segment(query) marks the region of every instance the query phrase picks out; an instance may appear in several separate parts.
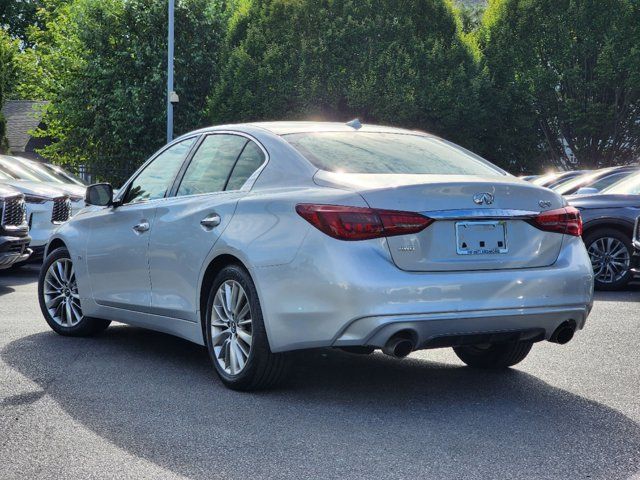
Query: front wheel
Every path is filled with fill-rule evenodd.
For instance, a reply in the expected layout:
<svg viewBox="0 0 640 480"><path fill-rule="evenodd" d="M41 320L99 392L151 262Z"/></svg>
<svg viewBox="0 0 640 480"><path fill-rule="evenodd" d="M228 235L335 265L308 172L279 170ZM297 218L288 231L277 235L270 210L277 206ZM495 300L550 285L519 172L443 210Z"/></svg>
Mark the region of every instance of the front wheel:
<svg viewBox="0 0 640 480"><path fill-rule="evenodd" d="M208 351L216 372L227 387L237 390L254 390L272 387L282 380L286 372L288 363L286 355L282 353L276 354L272 353L269 346L260 304L255 286L249 274L241 266L231 265L222 269L216 277L209 293L206 316L206 339Z"/></svg>
<svg viewBox="0 0 640 480"><path fill-rule="evenodd" d="M58 334L68 336L86 336L95 334L109 327L110 321L92 318L83 315L73 261L66 248L57 248L44 261L40 272L38 284L38 295L41 311L50 327Z"/></svg>
<svg viewBox="0 0 640 480"><path fill-rule="evenodd" d="M522 361L528 355L534 343L526 341L519 341L513 342L497 344L478 345L454 347L454 351L459 358L466 364L471 367L489 369L501 369L510 367Z"/></svg>

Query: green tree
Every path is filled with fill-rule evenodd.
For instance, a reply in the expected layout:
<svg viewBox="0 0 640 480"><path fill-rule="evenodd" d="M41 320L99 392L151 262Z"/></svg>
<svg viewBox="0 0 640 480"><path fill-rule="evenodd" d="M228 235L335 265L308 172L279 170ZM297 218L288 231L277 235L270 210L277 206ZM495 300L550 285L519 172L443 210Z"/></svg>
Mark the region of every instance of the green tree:
<svg viewBox="0 0 640 480"><path fill-rule="evenodd" d="M100 177L118 181L124 178L151 153L165 142L166 108L166 38L167 8L165 0L77 0L48 12L42 12L44 28L31 30L30 37L38 47L25 53L22 63L25 81L18 88L21 95L43 98L51 101L44 120L47 126L46 134L55 140L40 153L58 163L84 164ZM178 134L200 126L205 122L205 103L218 69L218 52L221 39L222 9L220 3L207 0L178 0L176 4L175 90L180 94L180 103L175 109L175 127Z"/></svg>
<svg viewBox="0 0 640 480"><path fill-rule="evenodd" d="M210 114L214 122L268 119L320 118L344 120L357 116L364 120L424 129L441 134L472 148L481 147L485 127L480 99L484 78L468 45L462 40L460 28L451 4L442 0L395 1L391 0L246 0L237 2L229 23L225 67L211 97Z"/></svg>
<svg viewBox="0 0 640 480"><path fill-rule="evenodd" d="M12 38L18 40L22 48L34 47L35 43L30 34L31 29L36 28L41 29L45 27L44 19L41 10L53 10L58 6L73 0L0 0L0 24L8 33Z"/></svg>
<svg viewBox="0 0 640 480"><path fill-rule="evenodd" d="M17 52L17 45L4 30L0 28L0 108L3 106L6 92L10 90L15 79L15 56ZM8 150L8 144L6 138L6 120L0 111L0 153L6 153Z"/></svg>
<svg viewBox="0 0 640 480"><path fill-rule="evenodd" d="M488 8L478 38L484 61L492 83L492 118L501 134L494 142L502 148L501 155L510 156L523 164L536 159L567 167L594 168L637 160L640 149L640 3L634 0L492 0Z"/></svg>
<svg viewBox="0 0 640 480"><path fill-rule="evenodd" d="M24 42L28 42L27 33L29 26L34 25L38 21L36 12L41 6L42 2L39 0L2 0L0 3L0 25L5 28L11 36Z"/></svg>

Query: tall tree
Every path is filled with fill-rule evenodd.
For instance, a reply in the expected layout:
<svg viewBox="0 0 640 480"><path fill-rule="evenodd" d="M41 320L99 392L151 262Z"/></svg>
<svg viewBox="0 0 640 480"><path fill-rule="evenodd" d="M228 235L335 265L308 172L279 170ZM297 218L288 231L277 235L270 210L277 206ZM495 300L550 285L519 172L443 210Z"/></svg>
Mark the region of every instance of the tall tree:
<svg viewBox="0 0 640 480"><path fill-rule="evenodd" d="M45 28L31 32L31 38L38 42L38 48L26 53L23 67L26 81L20 87L22 95L31 90L32 95L52 100L44 120L48 128L46 134L56 140L41 153L59 163L82 163L99 176L119 181L165 141L166 103L166 41L167 5L165 0L77 0L73 3L60 5L44 19ZM222 25L222 5L208 0L178 0L176 4L175 88L181 98L175 112L176 133L184 132L204 124L206 97L216 77Z"/></svg>
<svg viewBox="0 0 640 480"><path fill-rule="evenodd" d="M2 0L0 3L0 25L5 28L12 37L28 43L27 32L30 26L36 24L38 20L37 13L38 8L42 5L42 0Z"/></svg>
<svg viewBox="0 0 640 480"><path fill-rule="evenodd" d="M365 120L419 128L442 134L473 148L481 145L484 126L479 96L483 79L472 53L460 36L460 23L456 20L451 4L442 0L420 0L409 2L386 0L246 0L238 2L231 18L227 40L229 48L224 70L211 97L210 110L213 121L236 121L261 119L308 118L347 119L357 116Z"/></svg>
<svg viewBox="0 0 640 480"><path fill-rule="evenodd" d="M583 168L599 167L637 160L640 150L640 3L634 0L492 0L484 18L479 41L492 82L494 120L505 135L497 142L516 157L541 155L556 165Z"/></svg>
<svg viewBox="0 0 640 480"><path fill-rule="evenodd" d="M17 50L17 45L4 30L0 28L0 108L4 105L5 92L11 89L13 83L15 78L15 57ZM0 110L0 153L6 153L8 150L8 145L6 137L6 120Z"/></svg>

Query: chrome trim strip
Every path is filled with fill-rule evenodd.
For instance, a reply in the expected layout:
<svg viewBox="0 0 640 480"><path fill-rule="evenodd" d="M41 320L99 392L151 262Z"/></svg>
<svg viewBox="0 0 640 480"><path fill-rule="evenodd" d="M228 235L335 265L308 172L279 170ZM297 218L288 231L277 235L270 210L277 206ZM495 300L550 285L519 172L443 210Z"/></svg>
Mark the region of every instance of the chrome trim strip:
<svg viewBox="0 0 640 480"><path fill-rule="evenodd" d="M536 211L509 209L457 209L453 210L422 211L421 214L435 220L453 220L476 219L529 219L540 214L541 212Z"/></svg>

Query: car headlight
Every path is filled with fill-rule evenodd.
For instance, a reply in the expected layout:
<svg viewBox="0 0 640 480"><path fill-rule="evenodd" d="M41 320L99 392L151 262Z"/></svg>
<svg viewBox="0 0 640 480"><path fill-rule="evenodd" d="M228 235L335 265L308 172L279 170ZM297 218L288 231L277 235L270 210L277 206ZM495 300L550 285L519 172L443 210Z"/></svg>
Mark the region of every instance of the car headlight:
<svg viewBox="0 0 640 480"><path fill-rule="evenodd" d="M26 194L25 197L25 202L28 203L37 204L41 204L51 200L49 197L32 194Z"/></svg>

